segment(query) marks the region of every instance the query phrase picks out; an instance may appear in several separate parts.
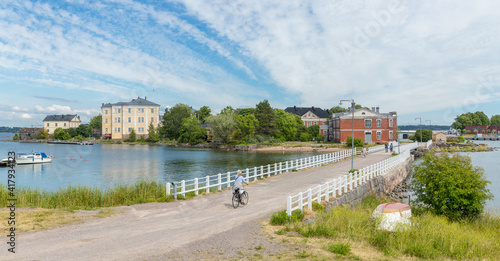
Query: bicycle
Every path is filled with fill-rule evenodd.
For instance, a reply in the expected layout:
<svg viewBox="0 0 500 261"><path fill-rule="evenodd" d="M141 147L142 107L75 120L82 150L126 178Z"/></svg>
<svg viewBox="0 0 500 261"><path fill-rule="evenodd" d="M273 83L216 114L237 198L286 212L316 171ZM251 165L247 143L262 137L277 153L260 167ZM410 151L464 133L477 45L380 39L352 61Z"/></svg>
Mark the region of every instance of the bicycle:
<svg viewBox="0 0 500 261"><path fill-rule="evenodd" d="M244 192L240 194L239 189L237 187L233 193L232 200L232 204L234 208L238 208L240 204L245 205L248 203L248 194L245 190Z"/></svg>

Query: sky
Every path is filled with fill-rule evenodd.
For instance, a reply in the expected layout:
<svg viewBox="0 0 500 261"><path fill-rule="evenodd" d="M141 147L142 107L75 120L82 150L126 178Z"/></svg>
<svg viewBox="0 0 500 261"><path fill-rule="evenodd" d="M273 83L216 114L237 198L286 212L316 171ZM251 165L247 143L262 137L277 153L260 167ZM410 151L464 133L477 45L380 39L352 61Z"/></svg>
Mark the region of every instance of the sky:
<svg viewBox="0 0 500 261"><path fill-rule="evenodd" d="M272 107L284 109L293 106L329 108L339 105L340 100L351 100L369 108L379 106L381 112L397 111L399 125L418 124L451 124L456 116L468 112L482 111L490 117L500 112L500 1L301 1L229 0L191 1L87 0L45 1L1 0L0 8L0 126L38 127L48 114L78 114L84 123L99 114L102 103L114 103L142 97L161 105L162 110L183 102L197 109L208 105L214 114L227 106L235 108L250 108L267 99Z"/></svg>

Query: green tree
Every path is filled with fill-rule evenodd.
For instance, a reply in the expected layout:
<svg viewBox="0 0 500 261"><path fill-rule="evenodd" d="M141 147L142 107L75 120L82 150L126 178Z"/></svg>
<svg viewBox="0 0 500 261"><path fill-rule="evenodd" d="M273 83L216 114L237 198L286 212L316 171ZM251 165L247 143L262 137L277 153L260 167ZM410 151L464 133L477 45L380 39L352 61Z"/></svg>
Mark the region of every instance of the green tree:
<svg viewBox="0 0 500 261"><path fill-rule="evenodd" d="M236 128L233 134L233 139L239 140L246 139L253 137L258 126L258 122L254 114L247 114L245 115L237 115L235 119L236 121Z"/></svg>
<svg viewBox="0 0 500 261"><path fill-rule="evenodd" d="M206 141L206 129L202 127L200 121L194 116L190 116L192 117L184 118L182 126L180 132L181 134L178 141L193 144L197 144Z"/></svg>
<svg viewBox="0 0 500 261"><path fill-rule="evenodd" d="M265 100L256 105L256 109L255 116L259 123L259 126L257 132L260 134L273 136L277 134L276 127L276 116L274 111L267 100Z"/></svg>
<svg viewBox="0 0 500 261"><path fill-rule="evenodd" d="M89 132L88 132L86 127L82 124L81 124L75 129L76 135L77 136L79 135L83 137L89 136L88 135Z"/></svg>
<svg viewBox="0 0 500 261"><path fill-rule="evenodd" d="M319 133L319 125L313 125L308 127L307 128L308 133L312 136L311 137L315 138Z"/></svg>
<svg viewBox="0 0 500 261"><path fill-rule="evenodd" d="M476 113L475 111L475 116L476 114L479 119L479 123L481 123L477 125L490 125L490 119L481 111L477 111Z"/></svg>
<svg viewBox="0 0 500 261"><path fill-rule="evenodd" d="M500 126L500 115L495 115L491 117L490 124L493 126Z"/></svg>
<svg viewBox="0 0 500 261"><path fill-rule="evenodd" d="M90 119L89 124L87 128L87 135L85 136L93 136L93 130L103 129L102 128L102 115L100 114L96 116L95 116Z"/></svg>
<svg viewBox="0 0 500 261"><path fill-rule="evenodd" d="M310 141L312 138L310 134L307 131L305 132L300 133L299 140L303 142Z"/></svg>
<svg viewBox="0 0 500 261"><path fill-rule="evenodd" d="M45 128L41 128L43 129L37 134L36 139L48 139L49 135L46 129Z"/></svg>
<svg viewBox="0 0 500 261"><path fill-rule="evenodd" d="M19 140L20 138L20 134L19 136L17 131L13 137L13 140Z"/></svg>
<svg viewBox="0 0 500 261"><path fill-rule="evenodd" d="M344 112L348 111L346 109L337 105L338 106L333 107L329 110L330 114Z"/></svg>
<svg viewBox="0 0 500 261"><path fill-rule="evenodd" d="M234 130L235 132L236 124L235 115L233 111L229 110L220 113L214 116L209 116L206 120L212 130L213 136L214 141L219 141L224 143L228 143L231 139Z"/></svg>
<svg viewBox="0 0 500 261"><path fill-rule="evenodd" d="M137 136L134 128L132 128L129 134L129 138L126 140L129 142L135 142L137 138Z"/></svg>
<svg viewBox="0 0 500 261"><path fill-rule="evenodd" d="M301 125L303 125L301 117L292 113L288 113L281 109L275 109L278 131L279 135L278 138L283 141L290 141L297 140L297 134L299 130Z"/></svg>
<svg viewBox="0 0 500 261"><path fill-rule="evenodd" d="M65 131L69 136L69 138L72 138L78 135L76 129L74 128L67 128L69 129L65 129Z"/></svg>
<svg viewBox="0 0 500 261"><path fill-rule="evenodd" d="M421 140L420 138L421 132L422 134L422 142L427 142L427 141L432 139L432 130L422 130L422 132L419 130L421 129L417 129L414 135L410 135L409 138L411 140L420 142Z"/></svg>
<svg viewBox="0 0 500 261"><path fill-rule="evenodd" d="M165 109L165 113L163 117L164 124L162 133L166 134L168 138L173 139L178 139L180 135L180 130L182 126L184 118L189 118L192 114L191 109L188 105L184 104L176 104L175 106L169 109Z"/></svg>
<svg viewBox="0 0 500 261"><path fill-rule="evenodd" d="M151 121L148 127L148 141L151 142L158 142L160 139L160 135L158 131L154 127L153 123Z"/></svg>
<svg viewBox="0 0 500 261"><path fill-rule="evenodd" d="M237 109L236 112L238 115L242 115L255 114L256 110L255 108L240 108L242 109Z"/></svg>
<svg viewBox="0 0 500 261"><path fill-rule="evenodd" d="M205 123L207 117L208 118L211 114L211 109L207 106L202 106L197 112L196 110L196 115L199 120L201 123Z"/></svg>
<svg viewBox="0 0 500 261"><path fill-rule="evenodd" d="M423 156L423 161L414 167L412 179L412 188L417 198L416 201L437 214L446 216L451 219L475 218L480 216L483 213L485 201L493 197L486 187L490 182L484 178L484 169L472 166L470 157L457 154L450 155L446 153L440 154L429 152Z"/></svg>
<svg viewBox="0 0 500 261"><path fill-rule="evenodd" d="M58 128L56 128L54 132L54 138L60 140L67 140L71 138L71 136L65 130L60 127Z"/></svg>

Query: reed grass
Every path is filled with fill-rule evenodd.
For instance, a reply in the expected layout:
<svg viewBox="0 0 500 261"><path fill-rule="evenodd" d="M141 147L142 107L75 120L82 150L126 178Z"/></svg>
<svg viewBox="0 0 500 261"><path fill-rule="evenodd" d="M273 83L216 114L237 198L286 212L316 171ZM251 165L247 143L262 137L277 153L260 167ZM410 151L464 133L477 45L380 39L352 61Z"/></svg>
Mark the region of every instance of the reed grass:
<svg viewBox="0 0 500 261"><path fill-rule="evenodd" d="M24 207L54 209L92 209L102 207L107 207L127 205L150 202L166 202L172 199L169 195L168 198L165 193L165 186L164 182L146 180L142 180L132 184L117 184L112 188L104 190L96 187L82 186L69 186L65 188L61 188L55 192L42 190L36 188L20 187L16 188L17 207ZM10 198L7 186L0 184L0 204L7 207L7 199Z"/></svg>
<svg viewBox="0 0 500 261"><path fill-rule="evenodd" d="M325 240L346 240L354 242L367 243L387 256L396 257L409 256L428 259L479 260L497 260L500 255L500 216L487 214L475 220L450 221L444 217L435 215L420 209L413 210L412 225L405 229L395 232L382 231L377 229L378 221L371 217L372 211L380 204L390 202L390 200L371 195L364 199L355 209L348 206L335 207L326 213L317 213L314 222L308 224L302 223L292 223L286 224L285 231L296 231L301 237L314 238L325 238Z"/></svg>

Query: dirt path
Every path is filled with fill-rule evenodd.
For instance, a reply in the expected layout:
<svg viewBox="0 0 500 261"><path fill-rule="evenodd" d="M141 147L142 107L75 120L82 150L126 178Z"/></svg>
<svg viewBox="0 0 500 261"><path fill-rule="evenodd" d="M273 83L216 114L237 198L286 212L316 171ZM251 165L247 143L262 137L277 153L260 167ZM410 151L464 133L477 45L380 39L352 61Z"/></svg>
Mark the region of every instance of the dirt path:
<svg viewBox="0 0 500 261"><path fill-rule="evenodd" d="M230 190L198 197L185 201L136 205L117 208L123 213L107 218L94 220L50 230L21 234L16 238L17 248L15 254L8 253L5 244L0 250L0 260L162 260L171 258L188 260L197 259L203 250L223 251L230 248L230 252L237 252L239 248L246 249L254 247L250 239L258 233L259 221L278 211L285 209L287 196L292 195L347 173L350 168L350 159L326 166L299 172L287 173L246 186L249 193L249 204L235 210L231 205ZM355 158L355 168L360 168L390 157L389 153L371 153L367 158ZM234 234L240 235L234 238Z"/></svg>

